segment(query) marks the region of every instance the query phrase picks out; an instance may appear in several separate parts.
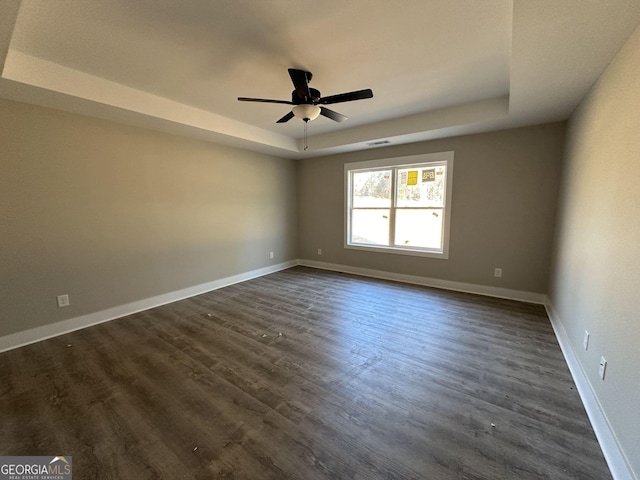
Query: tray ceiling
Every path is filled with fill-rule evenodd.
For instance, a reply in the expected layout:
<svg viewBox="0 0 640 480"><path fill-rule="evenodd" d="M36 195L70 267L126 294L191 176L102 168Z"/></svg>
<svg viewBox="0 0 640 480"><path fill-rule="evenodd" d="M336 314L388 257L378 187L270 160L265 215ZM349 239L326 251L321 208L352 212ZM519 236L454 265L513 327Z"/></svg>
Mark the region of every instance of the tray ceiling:
<svg viewBox="0 0 640 480"><path fill-rule="evenodd" d="M370 144L384 139L394 144L566 119L640 21L640 2L628 0L593 1L575 0L484 0L476 3L463 0L408 0L390 7L387 0L322 1L258 0L215 1L123 0L6 0L0 8L0 59L3 63L0 96L293 158L370 148ZM309 150L302 152L303 123L295 118L284 125L275 122L290 109L287 105L237 102L237 96L289 99L293 88L286 70L291 66L313 72L312 86L327 95L366 88L374 89L374 99L333 105L333 109L350 117L342 124L321 117L309 124Z"/></svg>

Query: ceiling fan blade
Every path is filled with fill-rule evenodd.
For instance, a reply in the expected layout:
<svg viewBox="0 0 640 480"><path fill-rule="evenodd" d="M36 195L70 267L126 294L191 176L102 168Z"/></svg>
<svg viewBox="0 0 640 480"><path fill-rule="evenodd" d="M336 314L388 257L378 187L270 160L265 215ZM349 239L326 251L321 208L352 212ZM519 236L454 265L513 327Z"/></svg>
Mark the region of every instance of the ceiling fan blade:
<svg viewBox="0 0 640 480"><path fill-rule="evenodd" d="M320 99L318 103L323 104L332 104L351 101L371 98L373 97L373 93L371 89L362 90L345 93L324 97Z"/></svg>
<svg viewBox="0 0 640 480"><path fill-rule="evenodd" d="M302 98L308 98L311 96L310 93L308 83L311 79L312 73L301 70L290 68L289 67L288 71L297 94Z"/></svg>
<svg viewBox="0 0 640 480"><path fill-rule="evenodd" d="M281 104L294 105L294 103L290 101L281 100L265 99L257 98L241 97L236 98L240 101L254 102L267 103L272 103Z"/></svg>
<svg viewBox="0 0 640 480"><path fill-rule="evenodd" d="M287 122L294 117L294 116L293 112L290 112L288 113L277 121L276 123L283 123Z"/></svg>
<svg viewBox="0 0 640 480"><path fill-rule="evenodd" d="M332 110L328 109L324 107L320 107L321 111L320 114L337 122L341 122L348 119L349 118L345 116Z"/></svg>

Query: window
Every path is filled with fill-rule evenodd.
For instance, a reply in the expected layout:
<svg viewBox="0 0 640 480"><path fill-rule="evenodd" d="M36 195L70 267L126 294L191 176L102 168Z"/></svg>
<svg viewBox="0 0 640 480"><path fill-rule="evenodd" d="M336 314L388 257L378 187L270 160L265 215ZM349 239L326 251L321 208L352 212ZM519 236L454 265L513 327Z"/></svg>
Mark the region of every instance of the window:
<svg viewBox="0 0 640 480"><path fill-rule="evenodd" d="M451 192L453 169L453 152L438 153L365 162L345 164L346 209L345 222L346 237L345 248L443 258L448 258Z"/></svg>

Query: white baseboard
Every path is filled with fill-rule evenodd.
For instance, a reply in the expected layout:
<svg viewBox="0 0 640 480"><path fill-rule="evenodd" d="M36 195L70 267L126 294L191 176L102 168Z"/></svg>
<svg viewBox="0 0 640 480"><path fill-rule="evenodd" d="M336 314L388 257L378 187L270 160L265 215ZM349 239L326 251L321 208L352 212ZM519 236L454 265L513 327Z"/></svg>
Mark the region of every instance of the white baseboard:
<svg viewBox="0 0 640 480"><path fill-rule="evenodd" d="M0 353L94 325L102 323L145 310L170 303L265 275L289 268L298 264L298 260L294 260L228 277L160 295L73 318L12 334L0 338Z"/></svg>
<svg viewBox="0 0 640 480"><path fill-rule="evenodd" d="M633 472L622 450L593 389L572 346L566 331L548 297L545 302L545 308L571 374L594 431L612 475L615 480L640 480Z"/></svg>
<svg viewBox="0 0 640 480"><path fill-rule="evenodd" d="M466 283L412 275L400 274L377 270L328 263L309 260L299 260L299 265L315 268L348 273L364 276L413 284L487 296L521 301L529 303L544 304L546 296L544 294Z"/></svg>
<svg viewBox="0 0 640 480"><path fill-rule="evenodd" d="M187 298L299 265L328 270L345 272L359 275L451 290L535 303L544 304L544 295L535 293L443 280L418 276L399 274L382 271L307 260L294 260L251 271L141 300L35 328L0 337L0 353L54 337L152 308Z"/></svg>

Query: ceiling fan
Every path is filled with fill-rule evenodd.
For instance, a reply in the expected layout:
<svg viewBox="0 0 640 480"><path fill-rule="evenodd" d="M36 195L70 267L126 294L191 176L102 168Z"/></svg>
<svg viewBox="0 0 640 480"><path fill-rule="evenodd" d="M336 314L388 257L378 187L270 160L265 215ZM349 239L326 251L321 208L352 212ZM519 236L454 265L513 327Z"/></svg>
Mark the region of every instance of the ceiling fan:
<svg viewBox="0 0 640 480"><path fill-rule="evenodd" d="M322 106L333 104L365 99L374 97L371 89L367 89L333 95L322 98L320 91L309 87L308 83L311 81L312 73L300 69L289 68L288 71L295 88L292 93L291 101L242 97L238 97L239 101L270 103L293 105L292 110L277 121L277 123L285 123L295 116L303 120L305 124L321 115L338 122L344 121L348 117Z"/></svg>

